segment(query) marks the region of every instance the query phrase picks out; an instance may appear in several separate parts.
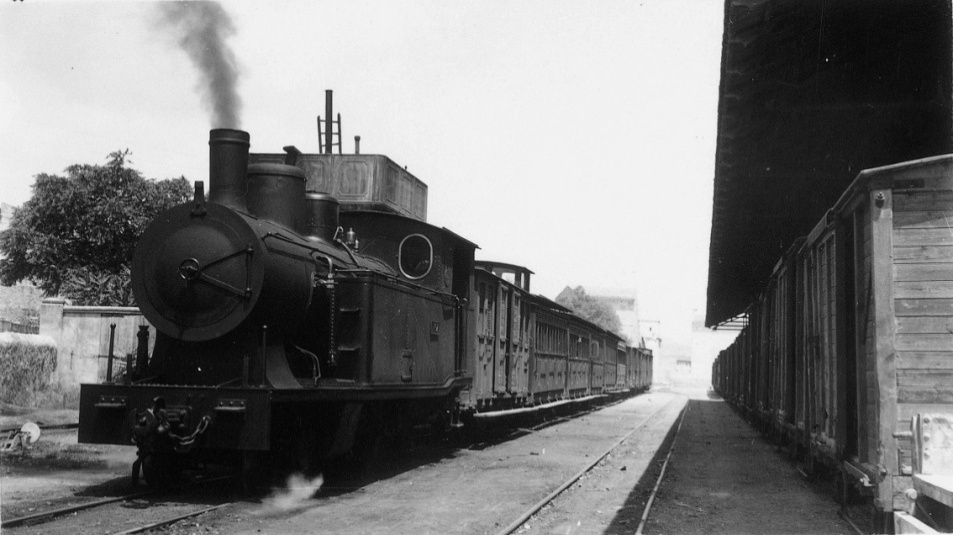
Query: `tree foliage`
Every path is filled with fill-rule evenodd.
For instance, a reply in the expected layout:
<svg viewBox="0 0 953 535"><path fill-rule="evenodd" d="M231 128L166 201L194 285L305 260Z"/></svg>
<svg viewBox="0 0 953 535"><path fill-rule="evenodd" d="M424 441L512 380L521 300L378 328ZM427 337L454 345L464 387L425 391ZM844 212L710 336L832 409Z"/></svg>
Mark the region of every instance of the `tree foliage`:
<svg viewBox="0 0 953 535"><path fill-rule="evenodd" d="M135 245L146 227L159 212L191 198L193 188L184 177L159 181L148 180L125 163L130 151L111 152L105 165L76 164L65 169L66 176L42 174L36 176L31 199L15 212L8 229L0 234L0 252L6 257L0 261L0 283L8 286L24 280L32 281L47 295L58 295L71 299L77 305L134 305L129 283L129 269Z"/></svg>
<svg viewBox="0 0 953 535"><path fill-rule="evenodd" d="M570 309L579 316L607 330L617 334L621 333L621 322L615 310L607 303L595 297L588 295L582 285L575 288L566 287L556 299L557 303Z"/></svg>

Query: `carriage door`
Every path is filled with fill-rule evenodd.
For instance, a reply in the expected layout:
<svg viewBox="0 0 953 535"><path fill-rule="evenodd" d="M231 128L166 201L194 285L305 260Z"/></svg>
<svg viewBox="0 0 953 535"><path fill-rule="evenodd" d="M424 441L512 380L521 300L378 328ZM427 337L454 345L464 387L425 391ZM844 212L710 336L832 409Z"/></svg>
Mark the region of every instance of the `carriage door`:
<svg viewBox="0 0 953 535"><path fill-rule="evenodd" d="M497 339L495 355L494 393L505 393L508 389L509 349L509 338L508 334L509 318L509 289L500 283L498 287L496 308L497 312L496 330L497 334Z"/></svg>
<svg viewBox="0 0 953 535"><path fill-rule="evenodd" d="M528 357L529 348L527 330L529 324L524 324L521 294L513 289L511 297L511 326L510 339L511 343L510 372L510 391L519 396L525 395L528 391L528 376L529 372Z"/></svg>
<svg viewBox="0 0 953 535"><path fill-rule="evenodd" d="M479 400L492 394L493 372L493 352L495 344L494 330L495 324L495 292L484 282L480 282L478 286L478 311L477 330L478 334L477 357L477 368L474 372L474 387Z"/></svg>

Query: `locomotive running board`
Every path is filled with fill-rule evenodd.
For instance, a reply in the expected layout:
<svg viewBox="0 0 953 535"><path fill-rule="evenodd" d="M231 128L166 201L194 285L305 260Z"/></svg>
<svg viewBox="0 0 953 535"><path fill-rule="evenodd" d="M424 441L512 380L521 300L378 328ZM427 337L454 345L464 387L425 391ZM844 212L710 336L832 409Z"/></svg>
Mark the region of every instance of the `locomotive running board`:
<svg viewBox="0 0 953 535"><path fill-rule="evenodd" d="M347 401L360 402L397 399L414 399L433 398L450 396L472 384L472 379L458 377L449 379L441 385L372 385L349 382L342 382L338 384L319 383L318 387L295 389L270 389L273 401L277 402L296 401Z"/></svg>
<svg viewBox="0 0 953 535"><path fill-rule="evenodd" d="M576 404L587 403L610 397L611 396L604 395L593 395L580 398L561 400L535 406L481 413L473 413L473 418L490 420L488 419L502 418L519 415L531 414L539 411L551 409L562 406Z"/></svg>

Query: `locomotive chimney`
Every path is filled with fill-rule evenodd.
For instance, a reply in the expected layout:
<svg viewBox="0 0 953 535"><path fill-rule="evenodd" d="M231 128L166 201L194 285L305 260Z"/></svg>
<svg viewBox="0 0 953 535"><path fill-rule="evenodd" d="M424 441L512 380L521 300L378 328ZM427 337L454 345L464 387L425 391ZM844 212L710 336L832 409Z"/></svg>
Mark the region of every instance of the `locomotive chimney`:
<svg viewBox="0 0 953 535"><path fill-rule="evenodd" d="M211 129L209 143L210 148L209 187L209 201L242 211L247 211L245 199L247 188L247 181L246 177L250 142L250 135L245 131L229 129Z"/></svg>
<svg viewBox="0 0 953 535"><path fill-rule="evenodd" d="M329 242L333 241L336 232L339 225L339 202L333 197L325 193L315 192L308 192L305 196L307 214L307 227L306 236L311 239L322 239Z"/></svg>
<svg viewBox="0 0 953 535"><path fill-rule="evenodd" d="M361 136L357 135L359 136L355 136L355 154L360 154L360 146Z"/></svg>

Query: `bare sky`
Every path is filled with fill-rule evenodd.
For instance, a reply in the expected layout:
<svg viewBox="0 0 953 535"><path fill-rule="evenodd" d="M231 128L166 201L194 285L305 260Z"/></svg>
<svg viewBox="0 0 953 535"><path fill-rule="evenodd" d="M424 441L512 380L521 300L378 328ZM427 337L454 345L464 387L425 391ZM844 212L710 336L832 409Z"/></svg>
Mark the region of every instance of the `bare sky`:
<svg viewBox="0 0 953 535"><path fill-rule="evenodd" d="M345 151L353 151L353 135L362 135L361 152L387 154L429 185L429 222L452 230L480 245L477 257L523 264L535 271L534 291L553 298L565 285L636 288L642 318L662 320L662 337L687 335L693 309L704 310L711 212L723 4L707 0L579 1L461 1L224 2L237 30L228 42L239 62L242 129L250 132L253 151L277 152L290 143L307 152L317 152L315 116L324 113L324 89L334 89L335 111L342 113ZM59 172L72 163L103 163L108 152L130 148L132 165L150 178L207 179L210 116L199 98L198 75L163 24L154 2L53 2L0 2L0 129L0 201L18 206L29 198L34 174Z"/></svg>

